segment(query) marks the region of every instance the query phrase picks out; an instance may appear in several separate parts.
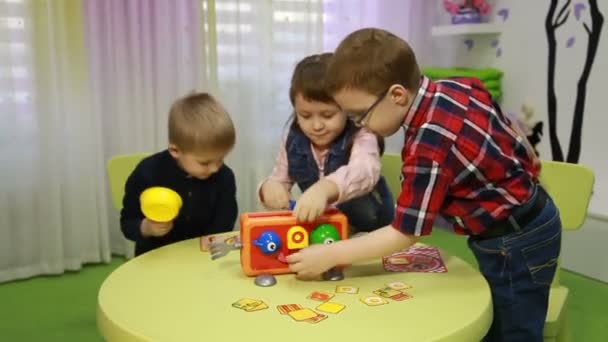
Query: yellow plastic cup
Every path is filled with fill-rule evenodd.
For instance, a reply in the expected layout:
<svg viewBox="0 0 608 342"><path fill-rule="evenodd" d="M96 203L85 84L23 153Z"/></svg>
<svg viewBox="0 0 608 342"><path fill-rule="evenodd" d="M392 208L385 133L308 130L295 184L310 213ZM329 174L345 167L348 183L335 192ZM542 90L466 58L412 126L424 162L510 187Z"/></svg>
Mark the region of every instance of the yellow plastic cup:
<svg viewBox="0 0 608 342"><path fill-rule="evenodd" d="M179 194L173 190L165 187L151 187L141 193L140 198L141 209L143 213L148 219L158 222L167 222L171 221L177 216L182 205L182 200Z"/></svg>

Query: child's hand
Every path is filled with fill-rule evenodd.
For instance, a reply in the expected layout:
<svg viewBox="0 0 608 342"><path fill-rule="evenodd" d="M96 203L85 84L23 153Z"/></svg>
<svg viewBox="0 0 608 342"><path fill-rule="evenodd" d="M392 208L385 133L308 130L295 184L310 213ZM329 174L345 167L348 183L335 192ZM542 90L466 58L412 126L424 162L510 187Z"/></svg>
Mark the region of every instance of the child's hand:
<svg viewBox="0 0 608 342"><path fill-rule="evenodd" d="M295 273L299 279L317 279L323 273L336 265L335 261L335 257L332 256L332 245L320 244L312 245L286 257L286 260L289 264L290 270Z"/></svg>
<svg viewBox="0 0 608 342"><path fill-rule="evenodd" d="M150 220L146 218L142 220L140 228L142 235L147 237L151 236L158 237L166 235L173 227L173 221L165 222L158 222Z"/></svg>
<svg viewBox="0 0 608 342"><path fill-rule="evenodd" d="M293 211L293 214L299 222L312 222L322 215L326 208L327 207L328 197L324 188L317 183L307 189L297 201Z"/></svg>
<svg viewBox="0 0 608 342"><path fill-rule="evenodd" d="M287 209L289 206L289 193L281 183L279 182L268 180L262 185L261 189L262 201L265 207L269 209Z"/></svg>

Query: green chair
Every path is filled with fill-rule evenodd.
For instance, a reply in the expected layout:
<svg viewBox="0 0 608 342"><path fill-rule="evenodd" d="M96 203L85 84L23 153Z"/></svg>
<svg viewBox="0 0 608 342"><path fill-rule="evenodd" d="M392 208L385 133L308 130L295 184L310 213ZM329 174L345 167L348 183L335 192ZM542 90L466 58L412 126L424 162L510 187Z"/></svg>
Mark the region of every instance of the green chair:
<svg viewBox="0 0 608 342"><path fill-rule="evenodd" d="M402 160L400 154L385 153L381 159L381 173L384 177L391 192L392 192L394 200L396 201L401 189L401 184L400 180Z"/></svg>
<svg viewBox="0 0 608 342"><path fill-rule="evenodd" d="M576 230L580 228L586 219L588 205L593 191L594 175L593 171L587 167L579 164L549 161L541 161L540 182L552 198L559 210L563 230ZM566 307L568 300L569 289L560 284L560 269L559 264L550 292L549 304L544 333L544 341L548 342L559 341L570 341L571 339Z"/></svg>
<svg viewBox="0 0 608 342"><path fill-rule="evenodd" d="M552 198L559 210L562 223L563 230L576 230L580 228L586 219L588 206L592 193L594 181L594 172L584 165L550 161L541 161L541 167L540 182ZM569 290L564 286L560 284L560 268L558 267L550 292L548 309L544 332L544 341L549 342L562 342L571 340L566 308ZM400 193L400 187L401 160L399 154L385 154L382 158L382 173L395 197Z"/></svg>
<svg viewBox="0 0 608 342"><path fill-rule="evenodd" d="M130 154L128 155L120 155L112 157L108 162L107 167L108 174L113 204L116 209L118 210L122 209L122 200L123 200L125 184L129 176L141 160L150 154Z"/></svg>

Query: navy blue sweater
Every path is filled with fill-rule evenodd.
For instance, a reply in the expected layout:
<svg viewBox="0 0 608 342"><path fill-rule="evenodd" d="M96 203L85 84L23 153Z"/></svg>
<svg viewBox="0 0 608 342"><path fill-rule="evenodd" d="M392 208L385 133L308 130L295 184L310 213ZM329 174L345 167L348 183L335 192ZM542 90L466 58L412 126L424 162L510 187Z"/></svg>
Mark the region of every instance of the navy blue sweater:
<svg viewBox="0 0 608 342"><path fill-rule="evenodd" d="M166 150L150 156L142 160L129 177L126 183L120 219L122 232L126 238L135 242L135 256L171 243L204 235L230 231L233 229L238 213L235 178L233 172L228 166L224 165L215 174L204 180L198 179L190 176L180 168L174 158ZM182 198L183 204L171 230L167 235L160 237L143 237L140 230L140 226L144 216L140 208L139 196L146 189L154 186L160 186L169 188L177 192Z"/></svg>

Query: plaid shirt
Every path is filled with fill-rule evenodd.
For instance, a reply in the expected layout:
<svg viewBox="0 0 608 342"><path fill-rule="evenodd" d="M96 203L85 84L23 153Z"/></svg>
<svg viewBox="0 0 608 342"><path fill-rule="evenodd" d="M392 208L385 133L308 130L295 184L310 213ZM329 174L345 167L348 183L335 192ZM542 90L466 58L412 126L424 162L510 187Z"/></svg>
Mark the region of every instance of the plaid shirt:
<svg viewBox="0 0 608 342"><path fill-rule="evenodd" d="M511 123L501 112L479 80L471 78L453 78L434 82L423 76L420 88L404 120L405 140L402 155L401 193L398 199L393 227L405 233L418 236L430 234L436 215L440 214L454 224L456 233L477 235L509 215L514 207L523 203L531 196L540 168L538 161L524 145L524 138L512 128Z"/></svg>

